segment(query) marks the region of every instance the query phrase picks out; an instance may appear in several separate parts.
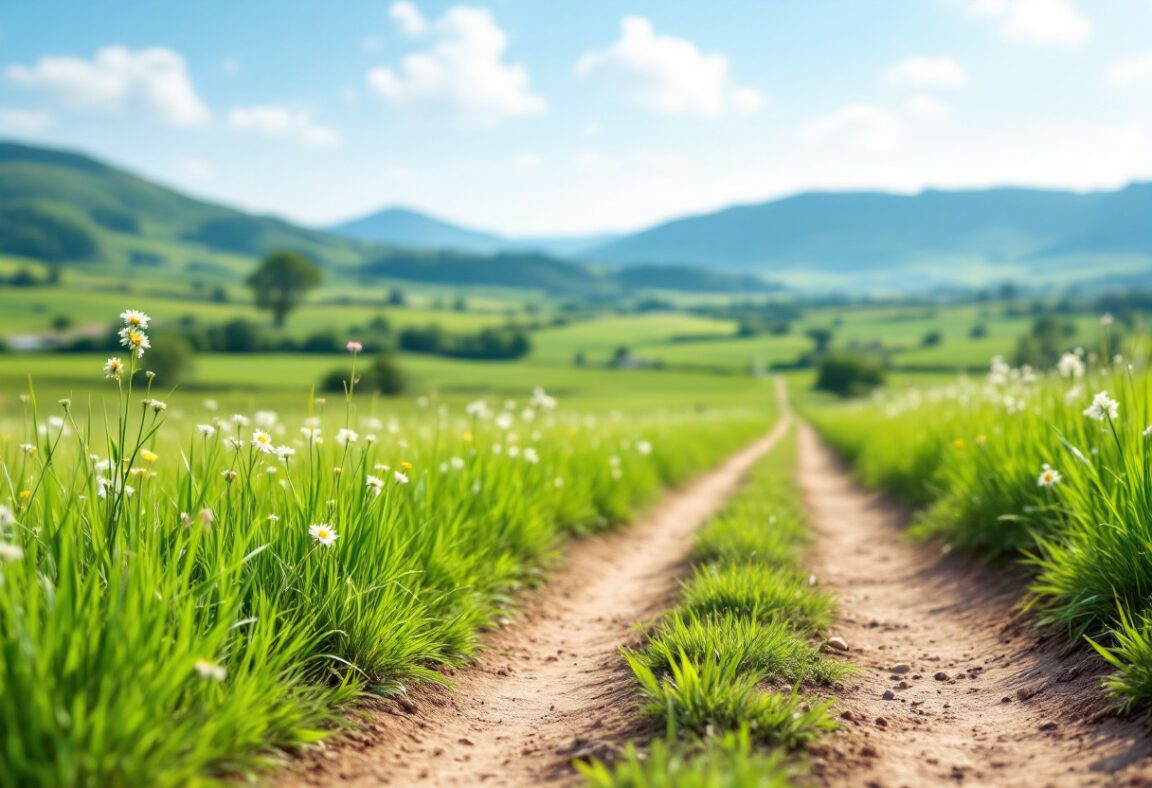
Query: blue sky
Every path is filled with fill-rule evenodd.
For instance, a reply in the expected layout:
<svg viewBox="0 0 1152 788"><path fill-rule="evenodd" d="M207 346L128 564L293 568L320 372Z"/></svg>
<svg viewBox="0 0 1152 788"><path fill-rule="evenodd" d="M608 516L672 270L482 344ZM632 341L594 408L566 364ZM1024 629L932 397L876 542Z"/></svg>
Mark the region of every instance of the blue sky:
<svg viewBox="0 0 1152 788"><path fill-rule="evenodd" d="M91 0L7 0L0 8L0 136L84 150L197 194L311 223L332 222L390 204L410 205L472 225L520 235L630 229L661 219L808 189L960 187L1013 184L1103 189L1152 174L1152 0L841 0L702 2L492 0L473 3L372 0L199 0L193 3Z"/></svg>

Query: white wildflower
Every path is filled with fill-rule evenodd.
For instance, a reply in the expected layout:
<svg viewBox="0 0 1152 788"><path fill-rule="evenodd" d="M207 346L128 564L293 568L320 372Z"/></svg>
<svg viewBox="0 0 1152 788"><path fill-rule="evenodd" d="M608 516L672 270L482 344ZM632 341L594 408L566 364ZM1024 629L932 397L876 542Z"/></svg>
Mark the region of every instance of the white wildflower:
<svg viewBox="0 0 1152 788"><path fill-rule="evenodd" d="M1116 419L1118 415L1118 411L1119 403L1110 397L1106 391L1101 391L1095 395L1091 405L1083 411L1084 415L1094 420Z"/></svg>
<svg viewBox="0 0 1152 788"><path fill-rule="evenodd" d="M250 442L252 446L256 447L261 453L271 453L275 451L270 434L263 430L256 430L253 434Z"/></svg>
<svg viewBox="0 0 1152 788"><path fill-rule="evenodd" d="M336 531L330 526L326 524L314 524L309 526L309 534L314 539L322 546L329 547L333 545L338 537Z"/></svg>
<svg viewBox="0 0 1152 788"><path fill-rule="evenodd" d="M1047 488L1052 487L1062 481L1062 475L1046 463L1042 465L1042 470L1037 480L1038 487Z"/></svg>
<svg viewBox="0 0 1152 788"><path fill-rule="evenodd" d="M219 682L223 682L227 676L227 672L226 668L213 660L205 659L198 659L195 663L195 672L202 678Z"/></svg>
<svg viewBox="0 0 1152 788"><path fill-rule="evenodd" d="M375 496L379 496L382 492L385 484L381 478L373 475L367 475L365 481L366 486Z"/></svg>
<svg viewBox="0 0 1152 788"><path fill-rule="evenodd" d="M150 323L150 317L146 314L137 310L126 310L120 313L120 317L126 327L134 328L143 330L148 328Z"/></svg>

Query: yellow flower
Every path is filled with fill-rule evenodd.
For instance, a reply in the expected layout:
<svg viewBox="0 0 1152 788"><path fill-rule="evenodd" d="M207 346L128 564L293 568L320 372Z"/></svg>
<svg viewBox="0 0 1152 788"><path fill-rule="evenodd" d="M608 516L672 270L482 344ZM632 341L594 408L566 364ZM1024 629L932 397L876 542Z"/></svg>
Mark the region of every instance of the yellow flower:
<svg viewBox="0 0 1152 788"><path fill-rule="evenodd" d="M405 461L400 463L399 468L402 473L406 473L413 468L413 463Z"/></svg>
<svg viewBox="0 0 1152 788"><path fill-rule="evenodd" d="M959 450L965 449L966 444L965 440L962 438L956 438L952 443L953 447Z"/></svg>
<svg viewBox="0 0 1152 788"><path fill-rule="evenodd" d="M31 490L23 490L19 493L19 497L22 501L26 501L31 498L32 494Z"/></svg>
<svg viewBox="0 0 1152 788"><path fill-rule="evenodd" d="M467 431L463 433L462 438L464 442L471 442L473 439L473 434Z"/></svg>
<svg viewBox="0 0 1152 788"><path fill-rule="evenodd" d="M976 437L975 442L979 445L983 445L987 443L988 439L986 435L981 434Z"/></svg>
<svg viewBox="0 0 1152 788"><path fill-rule="evenodd" d="M141 457L145 462L152 463L158 460L159 456L153 452L145 449L141 453Z"/></svg>

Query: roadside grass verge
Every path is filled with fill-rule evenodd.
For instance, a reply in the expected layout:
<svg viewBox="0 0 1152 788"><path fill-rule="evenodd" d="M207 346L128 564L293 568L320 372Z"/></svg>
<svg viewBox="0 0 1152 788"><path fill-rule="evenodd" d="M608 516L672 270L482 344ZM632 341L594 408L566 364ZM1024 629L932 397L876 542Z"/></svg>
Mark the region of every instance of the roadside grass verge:
<svg viewBox="0 0 1152 788"><path fill-rule="evenodd" d="M82 409L26 397L19 418L0 427L0 785L222 785L276 764L286 749L315 741L340 724L347 704L363 697L401 694L416 682L445 680L438 668L467 662L483 629L511 604L515 590L537 581L548 558L568 536L620 524L661 491L720 461L770 426L773 406L766 402L756 410L610 415L569 414L543 391L513 403L474 403L465 410L432 404L394 419L351 391L343 402L312 399L293 412L228 414L174 398L170 409L127 358L121 369L110 368L107 400ZM101 360L89 367L99 380Z"/></svg>
<svg viewBox="0 0 1152 788"><path fill-rule="evenodd" d="M799 567L807 537L802 507L793 474L796 440L792 431L760 462L723 512L698 533L693 553L694 573L682 583L680 603L653 627L643 650L624 652L644 701L640 713L664 735L646 744L631 743L615 762L597 761L576 763L590 786L784 786L800 772L797 750L835 725L828 712L831 702L806 699L804 687L830 683L846 673L846 666L823 658L816 644L831 622L833 602L813 585Z"/></svg>
<svg viewBox="0 0 1152 788"><path fill-rule="evenodd" d="M912 529L921 538L940 538L948 547L976 552L990 561L1019 561L1033 576L1024 602L1040 624L1062 628L1073 640L1086 637L1117 670L1103 684L1124 708L1152 704L1152 428L1152 376L1132 369L1127 359L1108 356L1107 369L1087 357L1068 353L1054 372L1041 374L995 362L987 379L921 391L908 391L866 403L812 409L811 417L826 439L854 464L863 482L891 490L922 508Z"/></svg>

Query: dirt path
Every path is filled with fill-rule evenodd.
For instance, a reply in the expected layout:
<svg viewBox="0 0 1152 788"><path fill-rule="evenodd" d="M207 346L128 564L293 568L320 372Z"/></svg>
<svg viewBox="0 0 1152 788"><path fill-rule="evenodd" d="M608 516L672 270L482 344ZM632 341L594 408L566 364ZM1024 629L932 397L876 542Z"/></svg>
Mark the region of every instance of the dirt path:
<svg viewBox="0 0 1152 788"><path fill-rule="evenodd" d="M942 557L938 546L912 545L902 537L908 514L877 495L860 492L838 461L807 426L800 427L800 482L806 496L816 543L811 568L821 584L839 596L840 619L836 631L852 648L847 656L862 669L846 680L837 707L844 712L843 730L827 739L814 754L815 781L830 785L920 786L956 782L1001 786L1152 785L1151 746L1139 720L1123 720L1107 715L1094 677L1105 672L1103 662L1080 649L1063 656L1064 639L1044 636L1014 614L1024 580L1009 571L991 571L964 557Z"/></svg>
<svg viewBox="0 0 1152 788"><path fill-rule="evenodd" d="M486 650L476 666L457 673L455 692L425 690L405 714L397 710L377 712L364 730L341 736L280 781L286 785L493 785L528 786L574 782L571 758L600 752L634 731L637 722L634 680L620 657L619 648L637 639L635 625L667 609L683 571L693 532L723 505L751 464L774 446L790 424L783 387L779 388L784 414L774 430L686 488L669 495L645 517L623 530L575 541L566 549L564 566L552 575L544 588L527 599L522 617L486 638Z"/></svg>

